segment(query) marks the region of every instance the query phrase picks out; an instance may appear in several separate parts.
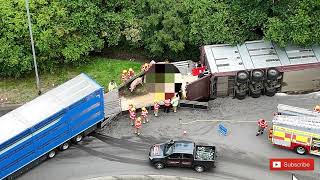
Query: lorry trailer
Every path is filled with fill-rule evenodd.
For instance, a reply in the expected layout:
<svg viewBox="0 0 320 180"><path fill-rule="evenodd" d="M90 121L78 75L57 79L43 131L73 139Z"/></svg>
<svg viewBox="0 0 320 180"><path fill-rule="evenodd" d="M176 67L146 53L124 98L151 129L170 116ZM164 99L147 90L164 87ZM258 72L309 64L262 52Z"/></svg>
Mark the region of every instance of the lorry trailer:
<svg viewBox="0 0 320 180"><path fill-rule="evenodd" d="M200 61L201 65L205 67L209 74L200 78L192 83L188 84L186 91L188 100L209 99L213 99L219 97L231 96L240 99L244 99L247 95L257 99L260 95L273 96L278 92L296 92L315 91L320 89L320 47L316 46L310 47L300 47L290 46L282 48L268 41L261 40L257 41L248 41L241 45L233 46L229 44L207 45L200 48L201 52Z"/></svg>
<svg viewBox="0 0 320 180"><path fill-rule="evenodd" d="M14 110L0 117L0 179L8 179L15 178L19 174L34 166L43 160L54 157L59 150L65 150L69 148L71 142L78 143L83 137L97 129L99 124L103 122L105 118L104 113L104 92L103 88L85 74L81 74L76 77L55 88Z"/></svg>

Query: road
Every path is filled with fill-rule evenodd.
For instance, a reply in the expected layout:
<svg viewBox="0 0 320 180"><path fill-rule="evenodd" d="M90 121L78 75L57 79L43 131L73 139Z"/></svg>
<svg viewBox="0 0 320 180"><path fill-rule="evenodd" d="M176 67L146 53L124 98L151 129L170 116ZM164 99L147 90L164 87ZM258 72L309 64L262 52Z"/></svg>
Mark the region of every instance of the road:
<svg viewBox="0 0 320 180"><path fill-rule="evenodd" d="M254 180L258 179L265 180L291 180L291 172L269 171L269 158L300 158L302 157L290 151L272 146L268 141L266 135L257 137L255 136L256 128L256 123L250 122L260 118L264 118L270 121L277 104L280 103L299 106L300 107L311 108L319 102L319 96L314 94L307 95L266 97L256 99L248 98L242 101L229 98L217 99L209 103L211 107L210 111L183 109L180 109L178 113L161 114L158 118L151 116L151 122L143 126L142 136L138 137L133 135L131 127L128 126L128 119L127 115L123 116L109 128L104 129L84 139L82 143L73 146L68 150L60 153L53 159L46 161L23 176L19 179L26 180L84 179L103 176L128 175L141 175L152 174L173 175L197 178L207 180ZM217 167L211 171L199 174L190 169L184 169L168 168L160 170L155 169L149 165L147 156L148 150L151 144L168 140L169 139L181 139L192 140L205 144L213 144L217 146L218 152ZM320 157L306 155L305 157L315 159L316 171L300 171L294 172L299 179L306 180L319 180L320 174ZM229 132L227 136L218 135L217 128L218 122L200 122L183 125L179 124L179 118L184 122L191 122L195 120L221 119L234 120L231 122L222 123L228 128ZM249 121L240 124L236 121ZM185 130L187 134L183 134Z"/></svg>

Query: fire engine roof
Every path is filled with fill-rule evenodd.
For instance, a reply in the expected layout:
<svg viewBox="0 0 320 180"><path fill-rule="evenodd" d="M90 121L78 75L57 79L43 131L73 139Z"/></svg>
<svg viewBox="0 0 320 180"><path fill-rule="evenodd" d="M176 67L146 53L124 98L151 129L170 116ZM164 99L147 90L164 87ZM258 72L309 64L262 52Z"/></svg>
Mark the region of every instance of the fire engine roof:
<svg viewBox="0 0 320 180"><path fill-rule="evenodd" d="M279 113L281 113L283 115L295 115L293 116L300 115L314 117L320 117L320 113L315 112L308 109L306 109L298 107L290 106L291 105L278 104L277 108Z"/></svg>
<svg viewBox="0 0 320 180"><path fill-rule="evenodd" d="M233 72L241 70L264 69L264 68L277 67L306 64L316 63L320 63L320 47L316 46L312 47L300 48L302 47L289 46L285 48L281 48L278 46L268 41L261 40L257 41L250 41L246 42L242 45L232 46L228 44L208 45L204 46L206 56L208 65L211 72L212 73Z"/></svg>
<svg viewBox="0 0 320 180"><path fill-rule="evenodd" d="M95 82L86 75L84 74L80 74L74 78L55 88L42 95L18 108L0 117L0 144L6 141L28 129L43 121L84 98L102 87Z"/></svg>
<svg viewBox="0 0 320 180"><path fill-rule="evenodd" d="M299 130L311 133L319 134L320 136L320 118L318 117L300 116L292 116L278 115L274 117L272 121L273 125L277 125L288 128L293 129Z"/></svg>

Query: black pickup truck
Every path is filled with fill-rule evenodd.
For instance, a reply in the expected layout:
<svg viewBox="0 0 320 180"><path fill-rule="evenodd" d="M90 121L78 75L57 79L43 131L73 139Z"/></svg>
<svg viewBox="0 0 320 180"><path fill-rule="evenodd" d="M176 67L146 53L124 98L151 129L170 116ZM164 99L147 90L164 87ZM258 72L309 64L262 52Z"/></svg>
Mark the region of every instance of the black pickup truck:
<svg viewBox="0 0 320 180"><path fill-rule="evenodd" d="M197 145L193 142L189 141L175 141L171 140L170 142L158 144L155 144L151 146L149 154L149 158L150 162L155 168L160 169L171 166L172 167L183 167L194 168L198 172L202 172L211 168L215 167L216 151L215 146L211 146Z"/></svg>

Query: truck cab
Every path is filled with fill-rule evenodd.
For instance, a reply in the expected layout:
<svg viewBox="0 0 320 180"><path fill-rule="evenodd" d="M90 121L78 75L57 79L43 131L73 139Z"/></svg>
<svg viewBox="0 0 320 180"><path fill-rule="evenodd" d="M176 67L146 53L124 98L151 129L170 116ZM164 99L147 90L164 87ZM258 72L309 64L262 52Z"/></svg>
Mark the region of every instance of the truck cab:
<svg viewBox="0 0 320 180"><path fill-rule="evenodd" d="M215 146L207 146L197 145L193 142L189 141L175 141L171 140L170 142L158 144L154 144L150 149L149 156L150 163L157 169L161 169L165 167L172 167L193 168L198 172L202 172L211 168L215 167L216 151Z"/></svg>

